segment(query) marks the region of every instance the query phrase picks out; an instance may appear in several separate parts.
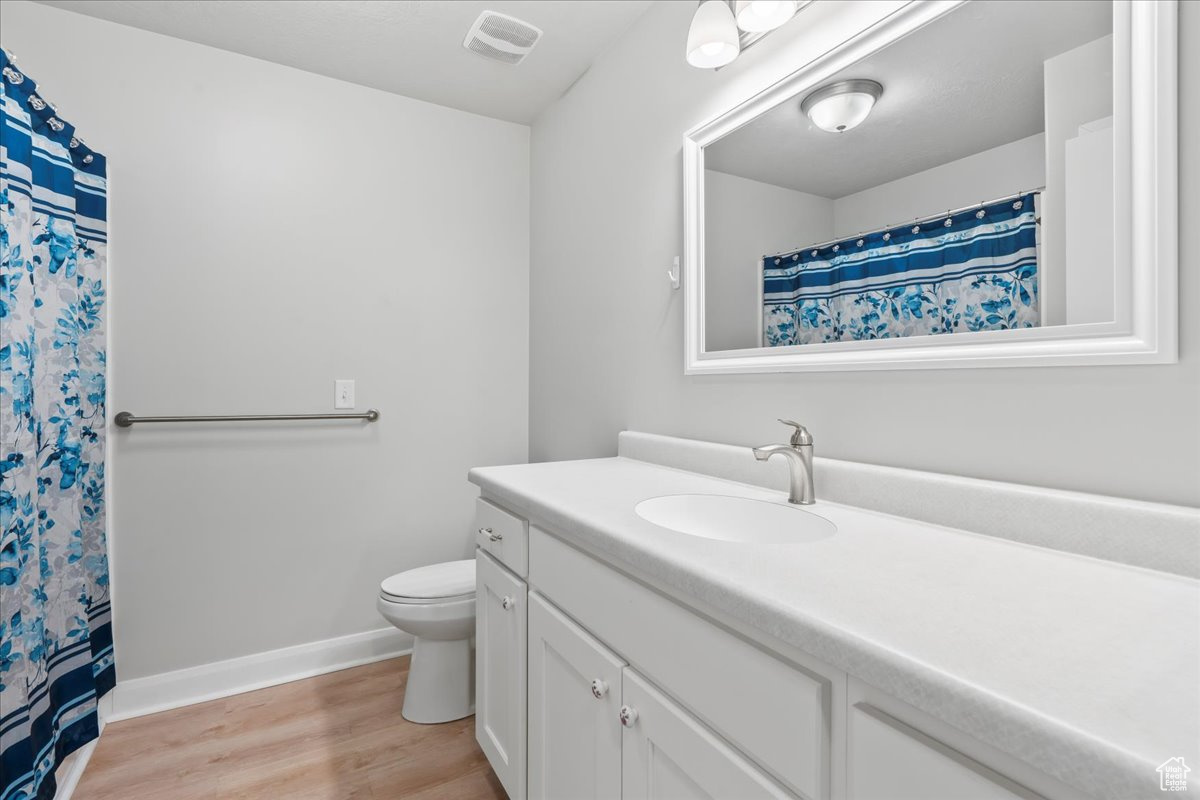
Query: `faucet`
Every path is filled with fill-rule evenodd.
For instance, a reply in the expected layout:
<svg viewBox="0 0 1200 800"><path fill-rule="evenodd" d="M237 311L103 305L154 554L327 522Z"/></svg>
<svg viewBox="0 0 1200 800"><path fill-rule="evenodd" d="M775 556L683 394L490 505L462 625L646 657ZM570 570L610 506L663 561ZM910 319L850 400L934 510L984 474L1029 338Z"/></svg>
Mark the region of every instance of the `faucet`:
<svg viewBox="0 0 1200 800"><path fill-rule="evenodd" d="M780 419L779 422L795 427L788 445L776 444L753 448L755 459L766 462L772 455L781 454L789 464L790 478L789 503L807 505L815 503L815 493L812 462L813 452L813 438L804 426L793 421Z"/></svg>

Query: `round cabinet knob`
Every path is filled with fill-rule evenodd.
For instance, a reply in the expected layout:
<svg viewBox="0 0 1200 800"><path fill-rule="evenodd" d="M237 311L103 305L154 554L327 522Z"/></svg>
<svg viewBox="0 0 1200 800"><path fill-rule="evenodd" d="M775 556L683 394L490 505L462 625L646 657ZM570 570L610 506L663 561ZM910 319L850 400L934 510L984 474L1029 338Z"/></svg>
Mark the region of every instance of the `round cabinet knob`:
<svg viewBox="0 0 1200 800"><path fill-rule="evenodd" d="M510 596L505 596L502 600L501 606L502 604L503 609L508 610L512 609L516 604L514 599Z"/></svg>
<svg viewBox="0 0 1200 800"><path fill-rule="evenodd" d="M619 718L622 725L627 728L632 728L638 719L639 715L636 709L626 705L621 707L619 714Z"/></svg>
<svg viewBox="0 0 1200 800"><path fill-rule="evenodd" d="M596 679L591 682L591 692L596 699L601 699L608 693L608 686L607 682L601 679Z"/></svg>
<svg viewBox="0 0 1200 800"><path fill-rule="evenodd" d="M503 538L502 534L493 532L493 528L479 528L478 530L479 534L487 537L489 541L496 542L501 541Z"/></svg>

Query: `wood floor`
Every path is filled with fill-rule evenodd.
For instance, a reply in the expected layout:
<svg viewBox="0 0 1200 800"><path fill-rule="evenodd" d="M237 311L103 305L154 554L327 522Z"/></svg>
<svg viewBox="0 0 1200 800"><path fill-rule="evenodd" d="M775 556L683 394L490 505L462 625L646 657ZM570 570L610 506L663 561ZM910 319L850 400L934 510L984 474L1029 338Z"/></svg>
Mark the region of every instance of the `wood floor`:
<svg viewBox="0 0 1200 800"><path fill-rule="evenodd" d="M74 794L74 800L430 800L500 800L507 797L474 740L474 718L433 726L409 723L400 716L409 658L403 657L149 716L109 724L106 728Z"/></svg>

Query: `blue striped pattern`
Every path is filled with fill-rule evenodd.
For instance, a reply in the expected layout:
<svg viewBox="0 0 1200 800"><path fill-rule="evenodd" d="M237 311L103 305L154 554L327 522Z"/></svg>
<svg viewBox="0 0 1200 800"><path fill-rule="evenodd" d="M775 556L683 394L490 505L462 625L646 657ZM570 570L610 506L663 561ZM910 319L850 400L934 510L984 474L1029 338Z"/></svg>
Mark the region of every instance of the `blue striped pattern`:
<svg viewBox="0 0 1200 800"><path fill-rule="evenodd" d="M774 346L1037 326L1038 322L1037 293L1038 251L1036 237L1035 194L974 209L918 226L874 233L813 249L763 258L764 345Z"/></svg>
<svg viewBox="0 0 1200 800"><path fill-rule="evenodd" d="M0 333L0 438L5 444L0 459L0 800L50 800L56 792L54 770L62 759L98 735L97 700L115 685L104 509L106 195L106 159L78 140L73 129L37 93L37 85L0 52Z"/></svg>

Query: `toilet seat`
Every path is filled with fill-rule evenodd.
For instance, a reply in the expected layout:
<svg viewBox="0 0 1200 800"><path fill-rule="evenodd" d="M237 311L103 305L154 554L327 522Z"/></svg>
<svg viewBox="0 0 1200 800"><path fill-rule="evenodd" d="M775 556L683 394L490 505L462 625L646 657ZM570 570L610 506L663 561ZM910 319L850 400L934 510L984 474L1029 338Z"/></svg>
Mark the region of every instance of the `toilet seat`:
<svg viewBox="0 0 1200 800"><path fill-rule="evenodd" d="M393 575L383 580L380 585L380 598L392 603L417 605L453 602L473 598L475 594L475 562L472 558L417 568Z"/></svg>
<svg viewBox="0 0 1200 800"><path fill-rule="evenodd" d="M450 603L474 599L475 595L473 591L467 594L433 598L417 598L393 595L383 592L379 593L381 601L402 605L428 605Z"/></svg>

